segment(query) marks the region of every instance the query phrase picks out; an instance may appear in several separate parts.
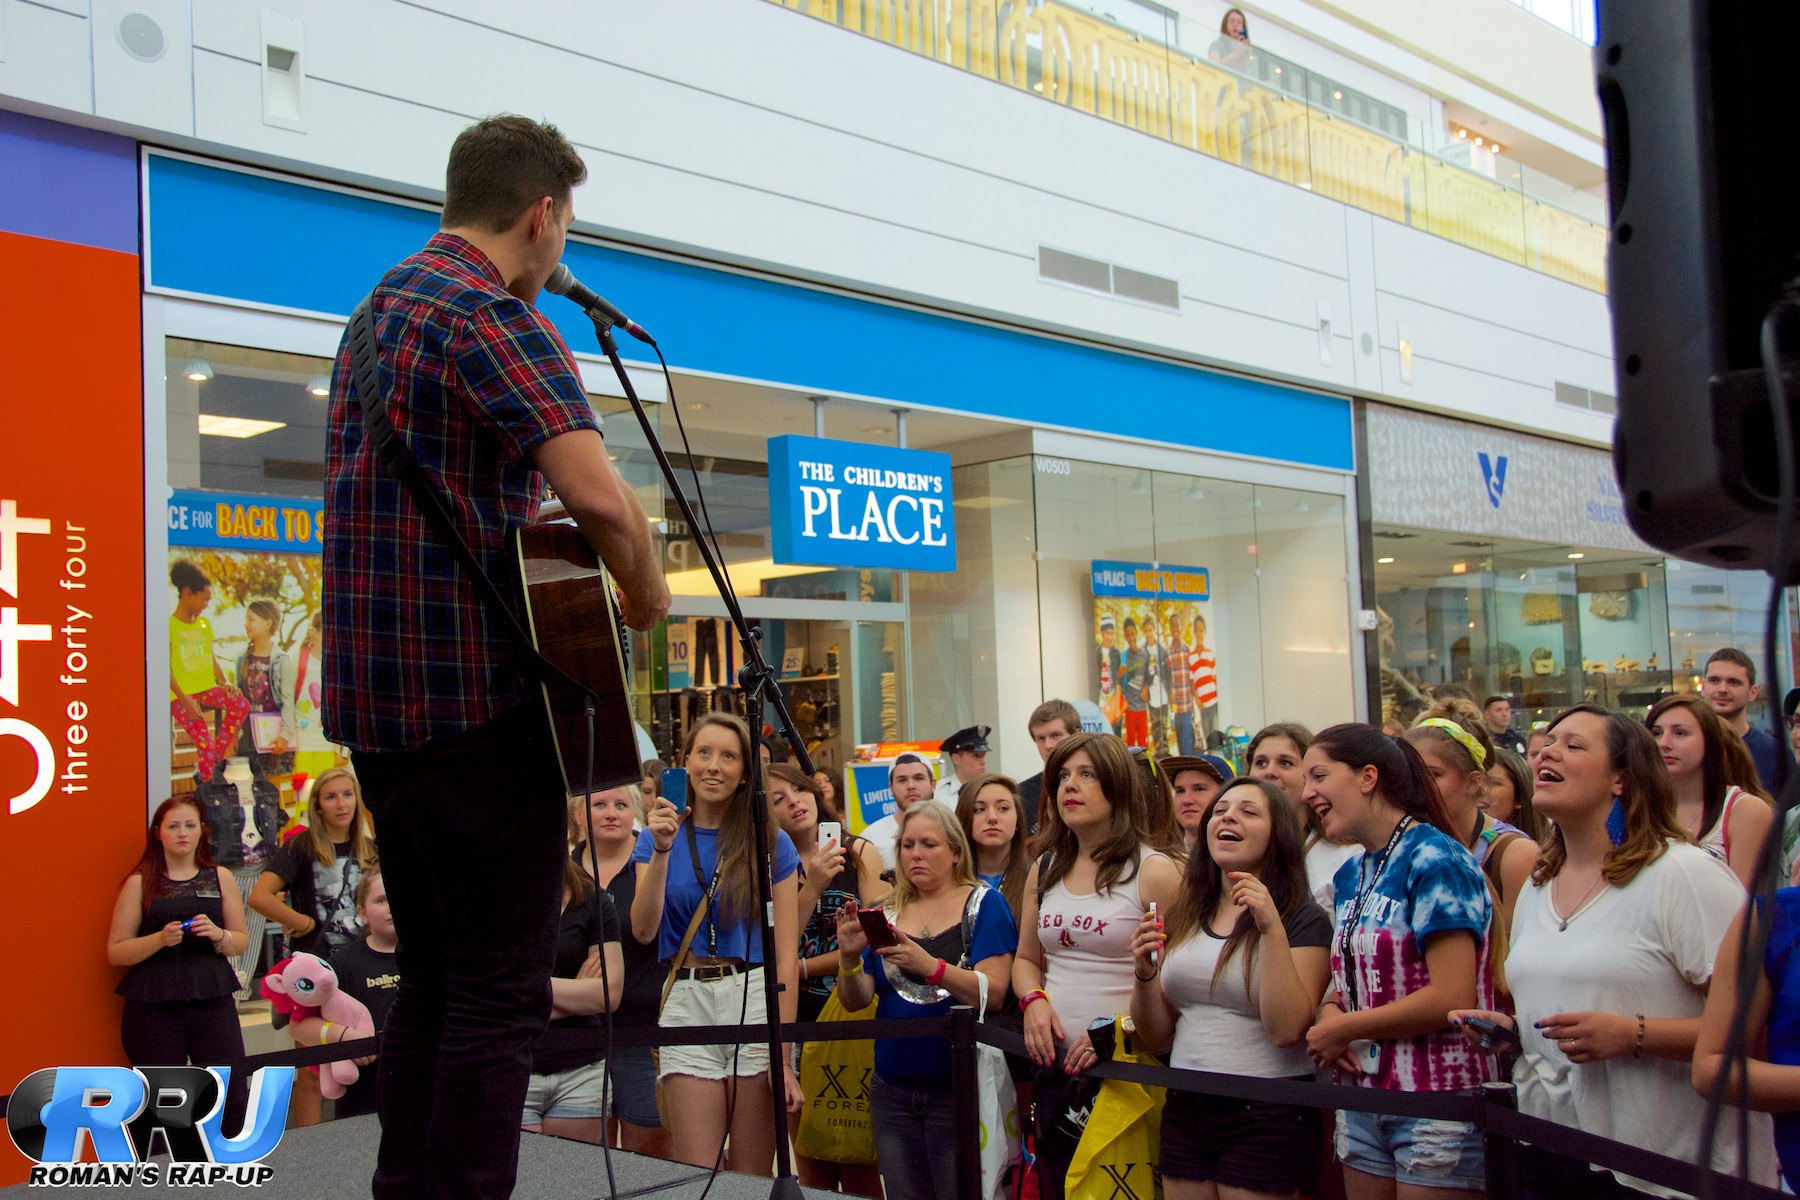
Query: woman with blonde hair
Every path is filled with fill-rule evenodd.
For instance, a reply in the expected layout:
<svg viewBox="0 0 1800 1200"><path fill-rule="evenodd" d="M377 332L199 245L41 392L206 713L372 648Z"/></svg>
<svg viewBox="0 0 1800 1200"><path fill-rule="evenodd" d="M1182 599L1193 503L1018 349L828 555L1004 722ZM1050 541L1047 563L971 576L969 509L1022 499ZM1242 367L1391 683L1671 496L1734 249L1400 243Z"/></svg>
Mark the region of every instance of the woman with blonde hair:
<svg viewBox="0 0 1800 1200"><path fill-rule="evenodd" d="M978 882L968 839L956 818L940 804L920 803L901 815L898 828L896 883L882 905L894 934L893 944L873 950L853 904L846 903L837 915L838 987L843 1006L854 1011L877 999L877 1019L923 1018L945 1014L953 1004L979 1005L985 978L988 1008L997 1008L1006 990L1018 928L997 893ZM948 1039L877 1038L870 1110L887 1200L952 1200L957 1196L955 1155L946 1151L956 1135Z"/></svg>
<svg viewBox="0 0 1800 1200"><path fill-rule="evenodd" d="M658 1021L665 1028L723 1024L761 1024L765 1019L763 942L759 917L753 798L750 791L750 733L743 720L718 711L704 715L690 729L683 750L691 803L682 815L665 796L656 800L633 852L636 889L630 912L633 936L657 941L659 961L672 968L675 976ZM739 1173L768 1175L775 1157L767 1044L752 1042L739 1045L666 1046L660 1054L659 1079L668 1111L683 1116L671 1129L675 1157L694 1166L710 1167L728 1152L727 1167ZM772 833L775 969L781 978L780 1019L795 1020L798 988L798 855L786 832ZM780 1063L788 1106L797 1109L804 1096L789 1063Z"/></svg>

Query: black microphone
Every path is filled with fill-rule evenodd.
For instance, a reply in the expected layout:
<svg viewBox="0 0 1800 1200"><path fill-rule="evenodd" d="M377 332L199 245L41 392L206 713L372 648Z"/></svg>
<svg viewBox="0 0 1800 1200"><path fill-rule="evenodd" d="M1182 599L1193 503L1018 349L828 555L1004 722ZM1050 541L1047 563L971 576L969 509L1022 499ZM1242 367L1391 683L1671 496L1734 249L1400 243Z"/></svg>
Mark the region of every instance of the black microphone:
<svg viewBox="0 0 1800 1200"><path fill-rule="evenodd" d="M647 344L656 345L655 340L640 326L631 320L619 309L577 280L566 265L559 263L546 282L545 289L551 293L563 296L579 305L588 315L624 330L635 338Z"/></svg>

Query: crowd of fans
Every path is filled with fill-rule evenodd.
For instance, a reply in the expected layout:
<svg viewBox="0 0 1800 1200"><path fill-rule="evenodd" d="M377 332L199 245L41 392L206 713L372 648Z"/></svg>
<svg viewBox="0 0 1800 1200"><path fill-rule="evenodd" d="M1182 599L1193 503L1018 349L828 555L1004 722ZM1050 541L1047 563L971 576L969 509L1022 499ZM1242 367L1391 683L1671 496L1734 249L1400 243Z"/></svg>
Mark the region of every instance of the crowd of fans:
<svg viewBox="0 0 1800 1200"><path fill-rule="evenodd" d="M1455 688L1444 689L1408 727L1268 725L1249 742L1244 776L1213 754L1150 757L1109 733L1082 732L1073 706L1052 700L1032 712L1028 730L1045 763L1030 792L976 761L942 792L926 759L903 753L889 768L897 811L861 836L845 836L841 777L774 762L765 779L773 833L774 962L765 962L756 897L749 729L728 713L701 718L677 756L690 778L686 810L656 793L662 763L646 763L643 783L573 800L547 1030L533 1052L526 1127L694 1163L766 1175L775 1161L769 1073L779 1072L791 1111L804 1102L795 1059L771 1063L765 1044L596 1049L602 1013L624 1027L762 1023L765 970L779 974L782 1020L927 1017L977 1003L1022 1036L1027 1055L1011 1067L1031 1129L1038 1195L1060 1198L1115 1018L1128 1016L1138 1044L1178 1068L1422 1093L1454 1091L1510 1077L1522 1112L1685 1159L1698 1153L1706 1090L1721 1073L1746 896L1766 837L1779 838L1782 879L1796 881L1797 829L1776 827L1765 748L1744 720L1755 668L1737 651L1719 652L1701 694L1665 697L1643 719L1581 703L1524 736ZM122 1041L132 1064L240 1064L244 1055L227 958L245 950L245 904L284 928L290 951L318 955L371 1016L365 1026L303 1016L289 1030L304 1046L373 1036L397 988L396 934L355 775L339 769L317 778L308 818L270 860L248 899L213 859L205 814L191 796L163 802L116 905L107 955L125 971ZM1171 1090L1161 1116L1159 1173L1169 1198L1346 1195L1354 1198L1481 1195L1485 1179L1481 1133L1470 1123L1287 1106ZM875 1162L798 1155L804 1184L894 1200L955 1196L950 1056L944 1039L876 1039L867 1107ZM1720 1125L1714 1163L1770 1185L1800 1164L1800 887L1787 887L1759 914L1773 929L1751 1006L1753 1060L1727 1083L1760 1113ZM1527 1196L1676 1195L1668 1187L1534 1149L1523 1158ZM337 1115L373 1111L373 1070L335 1102ZM317 1084L294 1092L296 1121L318 1119Z"/></svg>

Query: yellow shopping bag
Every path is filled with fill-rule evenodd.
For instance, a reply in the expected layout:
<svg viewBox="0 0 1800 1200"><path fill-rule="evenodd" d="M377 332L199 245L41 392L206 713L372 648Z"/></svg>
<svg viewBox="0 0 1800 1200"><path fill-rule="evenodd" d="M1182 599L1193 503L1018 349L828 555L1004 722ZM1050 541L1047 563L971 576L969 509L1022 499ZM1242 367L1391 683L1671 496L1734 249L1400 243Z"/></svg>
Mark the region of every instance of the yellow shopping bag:
<svg viewBox="0 0 1800 1200"><path fill-rule="evenodd" d="M1162 1193L1157 1169L1160 1159L1160 1125L1166 1089L1108 1078L1102 1083L1066 1176L1066 1200L1159 1200ZM1153 1056L1137 1052L1127 1021L1115 1016L1114 1062L1157 1064Z"/></svg>
<svg viewBox="0 0 1800 1200"><path fill-rule="evenodd" d="M810 1159L847 1164L873 1164L877 1160L869 1108L870 1085L873 1073L873 1041L828 1041L803 1044L799 1079L805 1098L798 1121L795 1143L796 1152ZM871 1020L877 1010L874 1002L855 1013L846 1013L835 988L818 1017L820 1022Z"/></svg>

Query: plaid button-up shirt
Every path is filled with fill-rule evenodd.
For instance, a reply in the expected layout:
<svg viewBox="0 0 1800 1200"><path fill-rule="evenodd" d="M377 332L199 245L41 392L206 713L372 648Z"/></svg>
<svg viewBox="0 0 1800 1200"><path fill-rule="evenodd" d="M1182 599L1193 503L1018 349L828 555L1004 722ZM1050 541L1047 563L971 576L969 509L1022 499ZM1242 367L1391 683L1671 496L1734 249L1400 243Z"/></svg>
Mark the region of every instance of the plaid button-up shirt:
<svg viewBox="0 0 1800 1200"><path fill-rule="evenodd" d="M338 351L329 403L323 553L324 708L328 736L358 751L399 751L472 729L527 700L527 684L506 637L401 482L392 476L365 435L346 343ZM500 272L486 255L463 238L441 233L386 275L375 290L374 315L391 422L445 499L464 537L504 593L518 574L505 556L506 531L531 519L545 488L529 452L550 437L599 426L566 343L536 308L507 293Z"/></svg>

